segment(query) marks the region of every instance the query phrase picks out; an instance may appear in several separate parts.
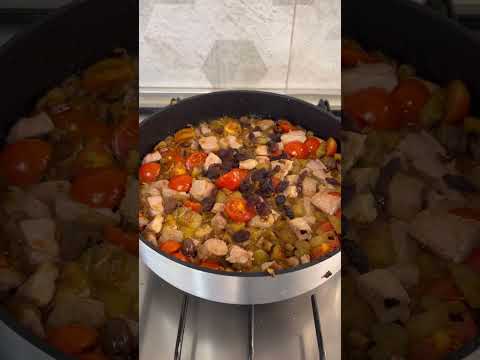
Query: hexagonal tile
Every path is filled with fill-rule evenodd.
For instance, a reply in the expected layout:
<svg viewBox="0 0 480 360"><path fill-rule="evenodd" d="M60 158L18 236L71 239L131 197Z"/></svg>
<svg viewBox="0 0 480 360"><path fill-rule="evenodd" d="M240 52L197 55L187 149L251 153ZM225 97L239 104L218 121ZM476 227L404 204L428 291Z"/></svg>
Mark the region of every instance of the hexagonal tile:
<svg viewBox="0 0 480 360"><path fill-rule="evenodd" d="M251 86L262 78L267 73L267 68L263 60L259 54L253 42L249 40L217 40L210 51L206 60L202 67L202 70L214 88Z"/></svg>

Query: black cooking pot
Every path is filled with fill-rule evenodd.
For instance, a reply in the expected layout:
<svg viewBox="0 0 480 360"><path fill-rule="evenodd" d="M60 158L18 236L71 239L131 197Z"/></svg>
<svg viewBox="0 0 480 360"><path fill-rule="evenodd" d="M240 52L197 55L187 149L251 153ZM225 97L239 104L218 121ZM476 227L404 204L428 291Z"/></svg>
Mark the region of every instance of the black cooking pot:
<svg viewBox="0 0 480 360"><path fill-rule="evenodd" d="M254 304L269 303L288 299L315 289L340 269L340 252L336 252L295 268L279 271L274 278L263 272L230 273L202 268L182 262L174 257L165 254L141 238L140 254L143 261L152 271L177 288L196 296L213 301L234 304ZM338 140L340 133L340 120L322 108L288 96L256 91L223 91L193 97L166 108L142 122L140 126L140 153L142 157L149 153L157 143L187 125L224 116L240 117L246 115L256 115L263 118L279 119L285 118L313 132L318 136L324 138L332 137Z"/></svg>
<svg viewBox="0 0 480 360"><path fill-rule="evenodd" d="M426 78L436 82L442 84L454 79L459 79L467 83L472 95L472 102L474 111L479 112L480 94L480 40L457 23L449 19L411 1L403 0L342 0L342 37L355 39L370 49L382 51L405 63L409 63L415 66L420 74ZM447 359L460 359L477 351L476 355L479 356L480 336L459 351L450 355ZM477 315L477 323L480 327L480 319Z"/></svg>
<svg viewBox="0 0 480 360"><path fill-rule="evenodd" d="M10 126L21 117L30 111L36 100L46 92L64 79L98 60L111 55L114 48L125 48L132 54L138 54L138 2L134 0L80 0L62 8L26 31L16 36L0 49L0 77L2 84L2 103L0 109L0 138L3 142ZM28 331L19 326L10 314L0 306L0 320L6 324L21 337L55 359L67 359L67 357L49 346Z"/></svg>

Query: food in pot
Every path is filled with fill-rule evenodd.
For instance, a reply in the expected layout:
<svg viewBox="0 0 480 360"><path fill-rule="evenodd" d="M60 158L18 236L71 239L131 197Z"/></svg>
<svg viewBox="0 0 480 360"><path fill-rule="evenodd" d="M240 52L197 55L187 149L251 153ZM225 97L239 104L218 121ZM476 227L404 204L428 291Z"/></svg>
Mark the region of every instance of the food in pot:
<svg viewBox="0 0 480 360"><path fill-rule="evenodd" d="M253 272L257 271L270 273L308 263L327 256L339 248L341 235L340 218L341 208L341 157L334 139L322 139L284 119L274 120L245 116L240 118L223 117L182 129L160 142L144 158L139 172L140 186L140 202L139 225L144 239L163 252L181 261L216 270Z"/></svg>
<svg viewBox="0 0 480 360"><path fill-rule="evenodd" d="M342 51L342 61L344 121L350 129L343 132L345 184L350 196L344 198L343 214L348 225L343 248L346 260L342 280L342 330L345 341L343 350L345 359L443 359L449 354L458 350L479 335L480 283L480 235L479 152L480 120L470 113L471 97L463 81L455 80L442 84L434 84L416 73L414 67L400 63L378 52L367 52L356 42L345 40Z"/></svg>
<svg viewBox="0 0 480 360"><path fill-rule="evenodd" d="M109 58L100 61L66 80L43 96L28 115L18 120L10 129L6 141L0 152L0 297L5 307L11 311L19 323L58 349L78 359L138 359L137 343L138 311L138 235L137 214L138 184L136 177L139 161L137 148L138 138L138 119L136 61L121 49Z"/></svg>

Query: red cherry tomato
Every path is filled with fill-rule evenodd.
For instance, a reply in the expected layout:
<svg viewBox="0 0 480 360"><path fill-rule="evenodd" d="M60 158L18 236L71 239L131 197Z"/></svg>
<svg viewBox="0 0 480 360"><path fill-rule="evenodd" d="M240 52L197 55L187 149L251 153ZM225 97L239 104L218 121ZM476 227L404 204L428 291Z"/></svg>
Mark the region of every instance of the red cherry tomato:
<svg viewBox="0 0 480 360"><path fill-rule="evenodd" d="M123 160L127 159L128 154L131 150L135 150L138 148L139 136L139 117L138 113L130 113L122 122L114 132L113 136L112 145L113 150L115 154L118 159Z"/></svg>
<svg viewBox="0 0 480 360"><path fill-rule="evenodd" d="M471 100L471 96L465 84L460 80L455 80L450 82L447 88L447 98L445 108L446 112L444 121L450 124L461 123L464 119L470 112Z"/></svg>
<svg viewBox="0 0 480 360"><path fill-rule="evenodd" d="M400 116L401 122L404 124L410 124L417 123L419 119L419 114L422 109L430 97L430 92L423 82L414 78L409 78L400 82L390 95L393 103L397 106Z"/></svg>
<svg viewBox="0 0 480 360"><path fill-rule="evenodd" d="M223 268L223 267L219 262L212 260L205 260L198 264L202 267L214 270L222 270Z"/></svg>
<svg viewBox="0 0 480 360"><path fill-rule="evenodd" d="M98 119L99 115L97 110L90 106L83 106L81 107L77 106L65 105L63 111L53 111L49 113L56 127L89 139L97 138L109 142L111 138L112 134L111 128Z"/></svg>
<svg viewBox="0 0 480 360"><path fill-rule="evenodd" d="M173 254L173 256L180 260L184 262L188 262L188 258L182 253L181 252L177 252Z"/></svg>
<svg viewBox="0 0 480 360"><path fill-rule="evenodd" d="M472 269L480 274L480 248L475 248L467 259L466 262Z"/></svg>
<svg viewBox="0 0 480 360"><path fill-rule="evenodd" d="M138 249L139 245L138 234L135 232L124 232L121 228L109 225L105 227L104 232L104 237L107 241L120 247L124 249L133 255L138 255Z"/></svg>
<svg viewBox="0 0 480 360"><path fill-rule="evenodd" d="M186 163L186 167L188 171L191 171L194 167L198 166L202 166L205 161L206 157L207 159L208 154L204 152L194 152L187 158Z"/></svg>
<svg viewBox="0 0 480 360"><path fill-rule="evenodd" d="M282 132L285 133L295 130L295 128L289 121L285 120L280 120L278 123L278 125Z"/></svg>
<svg viewBox="0 0 480 360"><path fill-rule="evenodd" d="M336 140L332 138L328 138L327 140L326 149L326 155L329 156L334 156L337 151L337 144Z"/></svg>
<svg viewBox="0 0 480 360"><path fill-rule="evenodd" d="M357 122L361 127L368 126L379 129L397 129L401 127L400 119L398 113L398 109L393 104L389 95L385 89L375 88L367 88L350 95L344 97L343 102L344 110L345 114Z"/></svg>
<svg viewBox="0 0 480 360"><path fill-rule="evenodd" d="M306 159L308 156L309 152L307 146L303 143L299 141L294 141L287 143L284 147L284 151L289 155L295 158L302 159Z"/></svg>
<svg viewBox="0 0 480 360"><path fill-rule="evenodd" d="M307 148L308 152L310 155L315 154L321 143L321 141L317 138L313 137L309 137L304 143Z"/></svg>
<svg viewBox="0 0 480 360"><path fill-rule="evenodd" d="M168 254L173 254L180 250L182 246L183 245L179 242L174 240L168 240L163 242L162 242L159 247L160 250Z"/></svg>
<svg viewBox="0 0 480 360"><path fill-rule="evenodd" d="M38 183L44 175L51 157L52 152L52 148L49 143L35 139L21 140L15 143L6 145L0 154L0 174L6 181L9 185L24 186Z"/></svg>
<svg viewBox="0 0 480 360"><path fill-rule="evenodd" d="M202 206L199 202L192 201L188 200L187 199L184 203L184 206L191 209L192 210L196 212L201 212Z"/></svg>
<svg viewBox="0 0 480 360"><path fill-rule="evenodd" d="M121 170L113 168L102 168L104 169L93 170L89 173L78 177L73 181L71 189L71 195L73 199L94 208L113 208L119 205L123 197L125 189L127 178L126 174Z"/></svg>
<svg viewBox="0 0 480 360"><path fill-rule="evenodd" d="M217 187L222 188L226 188L232 191L237 190L241 184L245 179L248 175L248 170L242 169L237 168L230 171L218 178L216 182Z"/></svg>
<svg viewBox="0 0 480 360"><path fill-rule="evenodd" d="M153 163L147 163L142 165L139 170L139 180L144 183L150 183L155 181L158 177L160 173L161 167L159 163L151 162Z"/></svg>
<svg viewBox="0 0 480 360"><path fill-rule="evenodd" d="M169 187L174 190L182 192L187 192L190 190L192 183L192 177L188 175L179 175L171 178L169 182Z"/></svg>
<svg viewBox="0 0 480 360"><path fill-rule="evenodd" d="M242 198L238 197L235 197L228 200L225 204L225 212L229 218L236 222L243 223L248 221L255 216L255 210L249 207L248 206L246 201Z"/></svg>

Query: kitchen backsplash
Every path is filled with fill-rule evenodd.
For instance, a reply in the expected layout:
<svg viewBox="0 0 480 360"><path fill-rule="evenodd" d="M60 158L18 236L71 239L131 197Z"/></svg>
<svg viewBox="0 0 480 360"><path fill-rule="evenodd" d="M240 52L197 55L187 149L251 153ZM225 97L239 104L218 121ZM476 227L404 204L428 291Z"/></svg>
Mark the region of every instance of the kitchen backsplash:
<svg viewBox="0 0 480 360"><path fill-rule="evenodd" d="M140 0L140 88L163 92L194 91L198 89L246 88L295 91L307 94L338 94L340 90L340 53L341 47L340 32L341 0Z"/></svg>

